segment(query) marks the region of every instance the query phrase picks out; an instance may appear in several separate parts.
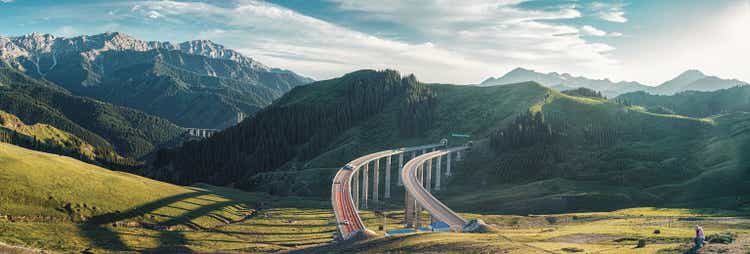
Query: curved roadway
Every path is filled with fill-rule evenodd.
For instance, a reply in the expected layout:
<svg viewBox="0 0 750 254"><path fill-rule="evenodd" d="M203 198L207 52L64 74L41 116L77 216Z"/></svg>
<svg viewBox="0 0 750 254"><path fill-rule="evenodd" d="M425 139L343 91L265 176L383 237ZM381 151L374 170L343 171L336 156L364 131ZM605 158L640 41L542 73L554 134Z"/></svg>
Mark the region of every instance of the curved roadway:
<svg viewBox="0 0 750 254"><path fill-rule="evenodd" d="M358 213L352 196L351 189L352 175L356 173L362 166L374 160L403 153L414 151L418 151L443 146L442 144L431 144L422 146L396 149L377 152L360 157L350 162L344 167L342 167L334 177L332 188L332 204L336 220L337 228L342 239L347 239L359 232L364 232L366 229ZM348 165L352 169L347 169Z"/></svg>
<svg viewBox="0 0 750 254"><path fill-rule="evenodd" d="M422 165L428 160L447 154L454 152L468 149L468 146L461 146L427 153L408 161L404 166L402 173L403 182L406 189L412 197L414 197L418 204L429 212L433 216L437 219L446 223L452 227L450 228L461 228L465 225L467 221L461 217L432 195L423 187L421 182L417 177L417 172L420 166Z"/></svg>

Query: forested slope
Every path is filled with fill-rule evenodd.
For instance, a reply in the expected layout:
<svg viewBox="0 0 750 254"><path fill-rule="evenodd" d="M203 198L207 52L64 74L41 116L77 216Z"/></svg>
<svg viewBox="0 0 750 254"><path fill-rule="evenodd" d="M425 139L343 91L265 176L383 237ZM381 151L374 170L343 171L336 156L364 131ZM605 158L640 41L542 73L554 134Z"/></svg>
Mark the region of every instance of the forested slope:
<svg viewBox="0 0 750 254"><path fill-rule="evenodd" d="M740 111L750 111L750 86L739 86L710 92L692 91L681 92L673 95L654 95L644 92L638 92L623 94L615 99L632 105L644 106L647 110L655 112L672 112L686 116L703 117L724 113Z"/></svg>
<svg viewBox="0 0 750 254"><path fill-rule="evenodd" d="M461 210L526 214L530 213L567 212L579 210L607 210L644 205L736 208L745 204L743 197L750 193L746 183L750 183L749 164L745 160L750 136L737 118L746 118L745 113L738 112L715 118L692 118L678 115L658 114L644 111L642 107L625 105L602 99L570 96L553 91L544 102L530 108L529 112L518 116L511 122L501 126L492 134L487 142L480 142L462 167L473 170L459 171L449 186L454 186L449 192L441 194L451 206Z"/></svg>
<svg viewBox="0 0 750 254"><path fill-rule="evenodd" d="M293 167L292 162L305 162L330 149L333 142L362 121L370 118L388 108L400 108L397 118L400 128L396 131L405 136L413 135L430 122L429 115L424 110L428 108L433 96L425 86L417 81L413 76L403 77L395 71L361 71L346 75L340 78L319 82L296 88L253 117L206 140L186 143L179 149L159 151L152 167L144 172L146 175L182 184L189 184L197 181L218 184L241 184L249 188L248 178L258 173L274 170L283 166Z"/></svg>
<svg viewBox="0 0 750 254"><path fill-rule="evenodd" d="M16 116L27 124L41 123L48 124L54 127L72 134L97 148L97 157L107 161L116 161L119 154L136 159L149 153L160 145L180 137L183 131L178 127L166 120L131 109L112 105L91 99L72 95L67 91L49 82L33 79L3 64L0 68L0 109Z"/></svg>
<svg viewBox="0 0 750 254"><path fill-rule="evenodd" d="M330 179L338 168L352 158L383 149L435 142L448 136L451 144L461 144L469 140L451 137L454 133L470 135L476 146L467 159L459 165L456 177L450 178L447 192L438 193L452 207L477 211L518 213L610 209L643 205L677 205L735 207L744 201L736 199L746 191L739 187L748 180L742 156L733 156L719 151L743 152L746 134L731 134L730 130L738 129L742 121L727 121L723 118L695 118L679 115L648 112L641 107L604 99L589 91L582 97L561 93L532 82L491 87L421 84L412 77L402 78L395 72L360 71L336 79L318 82L294 89L254 118L204 141L189 143L178 149L161 151L152 165L143 174L183 184L200 181L283 194L326 196L330 188ZM732 187L729 192L709 188L716 183Z"/></svg>
<svg viewBox="0 0 750 254"><path fill-rule="evenodd" d="M487 134L499 123L543 99L547 89L535 83L529 83L497 87L463 87L447 85L429 85L418 82L414 76L403 77L396 71L372 71L366 70L348 74L340 78L318 82L296 88L253 117L240 124L203 141L186 143L182 148L160 151L150 168L145 169L142 174L186 185L198 181L224 185L231 184L247 189L258 189L283 193L323 196L335 169L354 157L381 149L436 142L452 133Z"/></svg>

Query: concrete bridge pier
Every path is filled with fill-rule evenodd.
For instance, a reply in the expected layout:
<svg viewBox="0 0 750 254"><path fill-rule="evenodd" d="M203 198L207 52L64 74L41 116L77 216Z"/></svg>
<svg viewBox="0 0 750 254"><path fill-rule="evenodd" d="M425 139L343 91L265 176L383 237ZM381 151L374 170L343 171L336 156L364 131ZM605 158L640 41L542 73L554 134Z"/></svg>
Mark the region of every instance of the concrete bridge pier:
<svg viewBox="0 0 750 254"><path fill-rule="evenodd" d="M369 188L368 184L369 178L368 180L369 170L369 163L365 163L363 171L362 188L362 198L361 202L363 209L367 209L368 207L368 194Z"/></svg>
<svg viewBox="0 0 750 254"><path fill-rule="evenodd" d="M398 170L398 186L403 186L403 181L402 174L404 162L404 153L400 153L398 163L399 163Z"/></svg>
<svg viewBox="0 0 750 254"><path fill-rule="evenodd" d="M436 176L435 187L435 191L439 191L441 187L441 168L442 156L438 156L440 157L437 157L436 166L436 171L435 178Z"/></svg>
<svg viewBox="0 0 750 254"><path fill-rule="evenodd" d="M386 156L385 178L385 191L384 198L386 199L390 199L391 195L390 191L391 179L391 172L392 156L388 156L387 158Z"/></svg>
<svg viewBox="0 0 750 254"><path fill-rule="evenodd" d="M425 189L428 191L426 192L431 192L432 187L432 159L430 159L426 161L425 176Z"/></svg>
<svg viewBox="0 0 750 254"><path fill-rule="evenodd" d="M379 200L379 176L380 158L379 158L374 161L373 182L373 187L372 194L373 200L376 204Z"/></svg>
<svg viewBox="0 0 750 254"><path fill-rule="evenodd" d="M351 194L354 204L355 208L359 209L359 170L352 175L352 184L351 189L352 187L352 196ZM341 183L339 184L343 184L345 183Z"/></svg>
<svg viewBox="0 0 750 254"><path fill-rule="evenodd" d="M451 158L451 153L447 153L446 156L447 156L447 160L446 165L447 169L445 175L447 176L451 176L451 165L452 167Z"/></svg>
<svg viewBox="0 0 750 254"><path fill-rule="evenodd" d="M410 228L414 227L414 214L416 204L416 200L407 192L405 192L405 211L404 215L405 221L405 226L406 228Z"/></svg>
<svg viewBox="0 0 750 254"><path fill-rule="evenodd" d="M422 227L421 218L422 211L421 207L417 204L415 204L415 228L417 228L417 229ZM421 164L417 172L417 178L421 184L424 184L423 179L424 181L424 163L422 166Z"/></svg>

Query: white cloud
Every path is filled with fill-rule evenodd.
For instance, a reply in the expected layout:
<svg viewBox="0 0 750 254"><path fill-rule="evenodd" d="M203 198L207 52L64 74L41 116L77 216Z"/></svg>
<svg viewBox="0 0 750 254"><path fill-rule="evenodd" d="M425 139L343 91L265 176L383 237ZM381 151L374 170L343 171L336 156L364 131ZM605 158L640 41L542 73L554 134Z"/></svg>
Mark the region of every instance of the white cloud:
<svg viewBox="0 0 750 254"><path fill-rule="evenodd" d="M156 19L160 17L162 17L162 15L158 12L154 10L153 10L146 12L146 16L152 19Z"/></svg>
<svg viewBox="0 0 750 254"><path fill-rule="evenodd" d="M583 15L574 5L560 6L556 9L534 10L520 8L515 6L525 0L468 0L455 5L441 0L426 0L404 1L391 0L381 1L329 0L342 9L361 12L365 19L392 22L416 30L434 44L452 51L464 57L480 62L483 70L474 70L477 76L484 76L519 65L530 66L540 69L579 72L583 69L588 73L593 73L592 69L607 68L617 63L608 54L613 49L610 45L590 43L580 37L580 31L572 26L556 24L547 21L578 18Z"/></svg>
<svg viewBox="0 0 750 254"><path fill-rule="evenodd" d="M572 5L550 10L529 10L515 7L520 1L499 1L481 0L467 1L460 5L446 5L439 0L403 1L355 1L335 0L340 8L360 11L365 20L387 20L415 30L422 35L422 39L410 38L409 42L388 39L360 32L302 14L271 3L253 0L239 0L230 4L215 5L210 2L142 1L126 5L134 14L146 17L156 11L161 27L191 27L197 24L206 28L190 35L190 39L211 39L235 49L268 65L290 69L319 79L335 77L357 69L368 68L377 69L392 68L407 73L415 73L421 80L439 82L472 83L518 66L526 66L541 70L573 72L584 75L592 75L617 64L609 54L614 48L606 44L589 42L581 37L581 31L573 26L555 24L547 21L576 18L583 14Z"/></svg>
<svg viewBox="0 0 750 254"><path fill-rule="evenodd" d="M608 33L592 26L588 25L584 25L581 29L585 34L593 36L606 36L607 34Z"/></svg>
<svg viewBox="0 0 750 254"><path fill-rule="evenodd" d="M584 35L600 37L605 37L603 36L612 37L619 37L623 36L623 34L618 32L611 32L609 33L592 26L588 25L583 25L580 30Z"/></svg>
<svg viewBox="0 0 750 254"><path fill-rule="evenodd" d="M593 2L589 5L589 9L595 12L598 17L604 20L612 22L620 23L624 23L629 20L625 17L625 12L623 9L623 4L619 3L611 3Z"/></svg>
<svg viewBox="0 0 750 254"><path fill-rule="evenodd" d="M15 1L13 0L0 0L0 2L5 3L11 3Z"/></svg>
<svg viewBox="0 0 750 254"><path fill-rule="evenodd" d="M625 18L625 12L623 11L608 11L610 12L604 11L606 12L600 12L599 15L600 18L611 22L623 23L627 22L627 18Z"/></svg>

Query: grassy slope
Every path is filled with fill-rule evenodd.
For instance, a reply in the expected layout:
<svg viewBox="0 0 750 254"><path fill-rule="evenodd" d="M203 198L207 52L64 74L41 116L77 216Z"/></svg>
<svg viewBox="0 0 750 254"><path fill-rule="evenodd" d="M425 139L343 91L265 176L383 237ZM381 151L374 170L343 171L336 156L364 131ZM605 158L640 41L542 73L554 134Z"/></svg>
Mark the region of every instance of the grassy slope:
<svg viewBox="0 0 750 254"><path fill-rule="evenodd" d="M333 229L332 214L327 210L328 202L289 198L281 199L260 193L247 193L231 189L210 186L182 187L119 172L111 171L65 157L32 151L0 142L0 242L69 253L76 253L91 247L96 253L165 249L169 252L189 248L195 250L244 250L271 252L330 241ZM255 205L261 205L266 208L258 212Z"/></svg>
<svg viewBox="0 0 750 254"><path fill-rule="evenodd" d="M512 85L487 87L444 85L429 85L436 94L434 124L425 135L409 138L401 137L398 132L398 105L391 105L378 114L340 135L330 146L330 150L309 161L291 163L296 168L323 168L334 169L340 167L348 160L371 152L398 147L435 143L453 133L463 133L478 136L483 136L494 130L496 126L522 112L543 99L549 89L534 83L525 83ZM312 194L320 196L327 196L330 189L330 181L336 170L327 170L329 174L320 180L310 179L304 176L291 176L295 174L308 174L308 171L286 171L282 174L275 174L286 179L299 179L289 186L308 186L313 191L297 192L301 194ZM303 100L321 101L329 97L319 93L335 91L335 85L324 89L309 87L302 87L309 90L297 96L284 97L291 101L280 101L287 104ZM267 174L256 176L263 178L265 183L281 182ZM466 139L450 138L451 143L465 143ZM260 189L269 189L274 187L265 186ZM314 174L321 174L318 169Z"/></svg>
<svg viewBox="0 0 750 254"><path fill-rule="evenodd" d="M437 95L434 104L435 119L432 128L422 136L406 139L397 134L397 106L392 106L339 136L328 151L307 162L291 162L289 168L310 170L294 170L258 175L261 190L288 188L287 192L309 195L327 195L330 179L335 170L348 159L371 152L388 148L434 142L453 133L471 134L478 146L464 166L473 170L459 172L450 188L443 196L453 206L471 211L524 213L530 211L558 212L574 210L605 209L647 205L731 206L737 202L724 202L742 192L736 182L727 182L741 176L742 168L738 162L748 137L743 133L729 135L729 130L742 121L728 121L729 116L714 118L697 118L648 112L637 106L629 107L601 99L569 96L533 83L489 87L442 85L429 85ZM579 141L584 139L583 129L602 128L631 133L632 139L609 146L593 145L582 142L561 145L568 158L559 162L549 175L529 182L510 182L495 172L498 159L487 147L482 139L517 115L526 111L542 111L555 128L565 125L568 136ZM328 87L306 87L308 91L297 96L286 97L286 104L312 100L323 103L327 96L321 92L335 92L335 85ZM717 193L715 184L730 184L735 187L731 193ZM463 143L465 139L450 138L452 144ZM401 190L396 189L393 195L401 199ZM734 152L737 156L728 156L728 151ZM711 167L722 167L718 171ZM591 206L602 201L599 206ZM511 168L520 171L524 168Z"/></svg>
<svg viewBox="0 0 750 254"><path fill-rule="evenodd" d="M707 235L722 232L732 232L739 235L738 240L746 242L750 237L750 221L745 213L717 210L669 209L645 207L619 210L608 212L571 213L552 215L535 215L523 216L462 213L466 219L480 218L498 228L498 233L477 234L459 233L430 233L399 235L388 237L381 236L367 241L334 245L327 245L300 250L299 253L413 253L417 252L452 253L567 253L562 248L577 248L589 253L683 253L690 247L693 225L698 224L703 226ZM403 211L397 210L388 212L389 225L396 224L403 215ZM374 229L382 223L382 219L375 220L366 212L365 221L369 228ZM712 250L703 253L727 253L719 251L731 246L713 243L705 250ZM639 238L647 241L646 248L634 248ZM740 244L739 249L750 248ZM653 233L658 229L660 234Z"/></svg>
<svg viewBox="0 0 750 254"><path fill-rule="evenodd" d="M571 138L576 142L562 144L564 159L554 163L545 176L520 182L506 180L500 170L504 165L485 143L480 142L464 166L473 169L469 171L459 171L457 177L452 179L450 191L440 194L452 208L470 211L527 213L532 211L543 212L556 212L595 209L613 209L638 205L651 205L731 207L743 201L736 199L744 193L750 193L742 180L746 178L748 162L744 159L750 150L750 139L745 127L746 114L739 113L711 118L692 118L683 116L656 114L644 111L638 107L628 107L603 100L570 96L551 91L549 98L531 107L530 111L541 111L554 128L564 126L566 137ZM619 141L609 146L592 145L581 141L586 137L578 132L591 126L602 126L608 129L621 130L639 130L638 137L624 141ZM522 167L509 170L524 170ZM728 187L718 189L718 185Z"/></svg>
<svg viewBox="0 0 750 254"><path fill-rule="evenodd" d="M320 156L306 166L314 168L321 168L337 167L345 159L370 152L394 147L436 142L452 133L466 133L480 135L486 134L493 129L499 123L523 111L538 101L542 99L547 89L534 83L526 83L513 85L490 87L460 86L448 85L429 85L436 94L435 103L435 117L434 124L427 134L412 138L403 138L398 133L397 118L399 105L390 105L380 113L367 120L343 134L331 146L334 152ZM327 96L321 93L338 93L335 84L322 83L320 87L304 87L306 91L299 90L300 95L284 97L286 101L278 101L283 105L296 103L300 101L311 101L317 103L326 103ZM352 156L342 157L334 151L341 147L346 147Z"/></svg>
<svg viewBox="0 0 750 254"><path fill-rule="evenodd" d="M30 137L33 137L42 142L66 149L72 150L79 154L81 154L88 158L93 160L96 156L94 147L70 133L58 129L53 126L41 123L36 123L32 125L28 125L24 123L17 117L4 111L0 110L0 126L5 128Z"/></svg>

